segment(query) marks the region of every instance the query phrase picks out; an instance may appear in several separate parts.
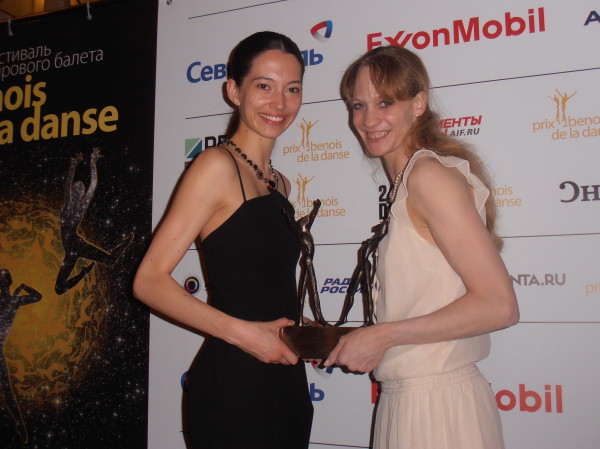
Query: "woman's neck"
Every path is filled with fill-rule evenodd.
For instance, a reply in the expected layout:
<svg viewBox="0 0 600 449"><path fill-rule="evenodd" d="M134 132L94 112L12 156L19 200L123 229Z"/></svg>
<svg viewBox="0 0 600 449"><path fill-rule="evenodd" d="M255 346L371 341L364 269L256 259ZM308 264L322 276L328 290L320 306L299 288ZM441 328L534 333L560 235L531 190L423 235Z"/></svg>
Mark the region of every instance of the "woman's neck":
<svg viewBox="0 0 600 449"><path fill-rule="evenodd" d="M410 158L405 151L398 151L391 155L385 156L381 159L385 170L391 181L393 181L399 174L403 172L407 165Z"/></svg>
<svg viewBox="0 0 600 449"><path fill-rule="evenodd" d="M275 141L274 139L266 139L252 133L246 133L237 131L230 139L240 151L244 153L255 163L264 170L268 167L274 147Z"/></svg>

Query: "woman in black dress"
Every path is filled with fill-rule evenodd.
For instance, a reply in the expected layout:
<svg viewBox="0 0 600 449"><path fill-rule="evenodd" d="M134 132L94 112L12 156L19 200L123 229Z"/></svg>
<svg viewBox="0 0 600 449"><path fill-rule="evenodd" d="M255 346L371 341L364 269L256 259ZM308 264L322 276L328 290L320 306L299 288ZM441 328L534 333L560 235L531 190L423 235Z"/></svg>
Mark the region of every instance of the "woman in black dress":
<svg viewBox="0 0 600 449"><path fill-rule="evenodd" d="M313 412L308 390L304 365L279 338L279 329L299 321L296 303L296 266L300 251L299 244L282 210L293 217L295 211L287 199L290 189L290 182L272 167L270 160L276 139L295 119L301 105L304 67L300 50L288 37L272 32L259 32L241 41L231 53L228 65L227 95L235 110L228 132L228 139L220 146L204 150L189 167L137 273L134 284L134 294L153 309L208 336L187 378L189 443L193 449L258 449L307 448ZM199 235L212 296L209 305L188 294L170 275L192 243Z"/></svg>

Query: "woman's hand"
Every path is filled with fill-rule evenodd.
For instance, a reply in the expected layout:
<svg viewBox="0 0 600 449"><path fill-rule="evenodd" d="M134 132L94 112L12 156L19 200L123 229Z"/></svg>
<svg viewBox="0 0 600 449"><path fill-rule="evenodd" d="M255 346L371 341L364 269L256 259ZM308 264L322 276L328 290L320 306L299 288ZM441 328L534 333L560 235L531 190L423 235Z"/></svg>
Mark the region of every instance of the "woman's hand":
<svg viewBox="0 0 600 449"><path fill-rule="evenodd" d="M323 366L331 366L335 364L344 367L353 372L359 372L366 373L375 369L381 360L387 347L384 329L382 324L357 329L346 335L340 338L338 345L332 350Z"/></svg>
<svg viewBox="0 0 600 449"><path fill-rule="evenodd" d="M268 322L253 322L241 321L242 325L237 328L236 336L233 336L229 342L235 345L264 363L277 363L287 365L295 365L299 359L279 337L280 329L288 326L295 325L293 321L286 318L281 318L277 320Z"/></svg>
<svg viewBox="0 0 600 449"><path fill-rule="evenodd" d="M305 316L303 316L302 319L302 323L307 326L322 326L316 321L312 320L309 318Z"/></svg>

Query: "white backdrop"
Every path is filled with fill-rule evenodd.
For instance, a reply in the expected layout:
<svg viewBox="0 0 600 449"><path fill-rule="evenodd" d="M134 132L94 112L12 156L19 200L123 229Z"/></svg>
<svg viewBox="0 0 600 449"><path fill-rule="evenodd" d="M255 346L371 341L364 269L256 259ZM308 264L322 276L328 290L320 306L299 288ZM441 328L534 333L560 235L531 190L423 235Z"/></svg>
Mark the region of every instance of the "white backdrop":
<svg viewBox="0 0 600 449"><path fill-rule="evenodd" d="M188 159L222 135L230 113L221 92L228 53L241 38L260 30L275 30L290 36L305 53L307 67L303 105L295 124L277 141L273 164L292 181L291 199L299 215L310 209L312 199L320 198L324 204L312 230L317 244L315 260L325 317L336 320L360 242L370 235L370 227L378 222L386 181L373 163L365 159L348 125L347 111L339 96L339 81L347 65L371 46L398 43L418 52L428 67L445 130L474 144L492 170L500 217L500 235L506 240L503 257L514 280L521 310L521 324L493 335L492 355L480 364L497 395L508 449L555 448L591 449L600 447L600 363L598 346L600 341L600 174L600 92L597 86L600 72L600 6L596 0L574 0L570 2L505 0L499 4L468 0L404 3L391 0L317 0L200 2L193 0L160 1L159 12L155 155L154 224L161 218L172 190ZM151 320L149 442L150 449L185 448L181 432L181 380L203 339L152 316ZM370 377L307 367L315 414L310 447L368 447L374 395ZM196 249L192 247L173 275L204 301L206 296ZM563 106L555 102L558 94L570 96ZM358 320L362 311L356 306L351 316Z"/></svg>

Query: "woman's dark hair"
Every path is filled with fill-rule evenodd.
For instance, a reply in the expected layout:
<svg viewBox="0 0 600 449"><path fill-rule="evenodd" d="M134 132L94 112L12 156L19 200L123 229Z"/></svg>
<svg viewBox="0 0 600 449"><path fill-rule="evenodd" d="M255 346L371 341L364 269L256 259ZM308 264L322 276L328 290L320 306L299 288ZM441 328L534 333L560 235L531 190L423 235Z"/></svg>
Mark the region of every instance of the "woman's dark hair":
<svg viewBox="0 0 600 449"><path fill-rule="evenodd" d="M238 86L241 86L244 80L250 71L253 63L256 58L263 53L269 50L278 50L293 55L298 61L301 67L301 74L303 78L305 67L302 55L297 45L288 37L282 34L270 31L261 31L247 37L238 43L231 52L229 58L227 65L227 79L233 79ZM239 124L239 115L236 108L230 120L227 128L226 135L230 137L236 132Z"/></svg>

